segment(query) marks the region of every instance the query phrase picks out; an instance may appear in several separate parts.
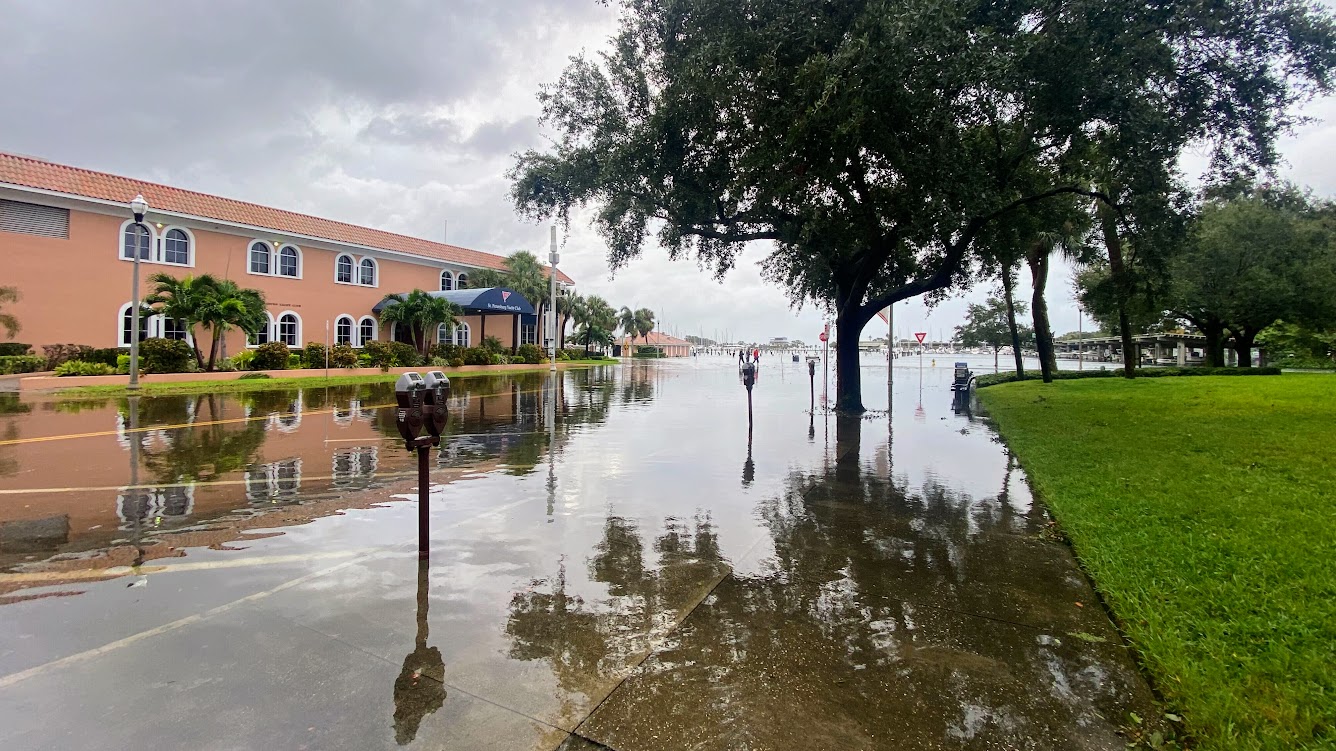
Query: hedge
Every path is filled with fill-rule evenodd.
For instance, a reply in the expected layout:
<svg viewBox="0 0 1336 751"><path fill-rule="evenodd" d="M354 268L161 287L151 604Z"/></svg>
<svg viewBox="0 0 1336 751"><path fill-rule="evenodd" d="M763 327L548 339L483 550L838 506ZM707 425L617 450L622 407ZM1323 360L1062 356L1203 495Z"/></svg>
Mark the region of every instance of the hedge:
<svg viewBox="0 0 1336 751"><path fill-rule="evenodd" d="M11 342L0 343L0 357L16 356L31 355L31 345L23 343Z"/></svg>
<svg viewBox="0 0 1336 751"><path fill-rule="evenodd" d="M1135 370L1136 377L1145 378L1189 376L1269 376L1282 374L1279 367L1268 367L1247 368L1227 367L1187 367L1139 368ZM1091 378L1122 377L1123 368L1111 369L1072 371L1056 371L1053 375L1054 380L1073 380ZM1021 380L1014 371L979 375L975 379L976 389ZM1037 380L1041 377L1039 371L1027 371L1024 380Z"/></svg>
<svg viewBox="0 0 1336 751"><path fill-rule="evenodd" d="M16 356L0 356L0 375L7 375L37 372L44 369L46 362L46 358L39 355L18 355Z"/></svg>

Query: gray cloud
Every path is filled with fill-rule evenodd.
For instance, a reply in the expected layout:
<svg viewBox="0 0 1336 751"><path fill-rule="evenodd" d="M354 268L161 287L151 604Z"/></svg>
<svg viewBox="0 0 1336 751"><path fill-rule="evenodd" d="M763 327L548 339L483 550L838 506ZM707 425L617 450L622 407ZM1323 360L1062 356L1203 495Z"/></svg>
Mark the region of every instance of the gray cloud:
<svg viewBox="0 0 1336 751"><path fill-rule="evenodd" d="M0 71L8 105L0 110L0 148L438 240L448 219L451 242L501 253L517 249L546 250L547 229L518 221L511 208L504 174L515 151L542 144L535 93L542 83L555 81L570 55L603 47L617 13L594 0L378 0L228 0L148 0L133 6L65 0L5 0L3 21L11 33L0 47ZM611 276L602 244L583 219L577 219L563 251L563 266L586 292L603 295L614 304L653 307L667 325L684 334L726 329L751 341L782 335L814 341L822 321L811 306L795 313L782 292L762 281L756 264L767 255L765 246L750 248L722 285L689 262L671 262L657 248ZM1319 122L1305 127L1282 144L1295 178L1328 195L1336 189L1329 170L1333 129ZM951 330L969 301L987 296L985 286L949 299L930 312L916 301L902 305L896 319L902 335L915 330ZM1066 267L1059 267L1049 285L1055 329L1063 331L1077 327ZM1318 119L1336 115L1336 103L1326 98L1307 109ZM865 333L880 336L885 328L875 320Z"/></svg>

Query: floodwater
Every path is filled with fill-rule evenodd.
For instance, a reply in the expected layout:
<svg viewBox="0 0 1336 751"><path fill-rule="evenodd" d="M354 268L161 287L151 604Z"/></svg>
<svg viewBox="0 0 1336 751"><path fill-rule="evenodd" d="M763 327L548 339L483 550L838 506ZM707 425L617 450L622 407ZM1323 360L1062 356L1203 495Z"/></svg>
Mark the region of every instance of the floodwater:
<svg viewBox="0 0 1336 751"><path fill-rule="evenodd" d="M892 418L887 418L886 366L869 359L863 371L868 417L842 418L811 410L807 367L778 357L763 361L749 431L746 394L730 357L705 357L539 374L455 380L447 436L431 456L430 550L419 560L415 462L395 432L389 387L371 386L138 399L136 420L126 399L71 401L0 393L0 747L7 749L152 748L713 749L1124 748L1129 713L1152 716L1151 695L1065 547L1051 538L1047 513L1031 499L1023 474L981 418L951 408L949 356L935 367L896 366Z"/></svg>

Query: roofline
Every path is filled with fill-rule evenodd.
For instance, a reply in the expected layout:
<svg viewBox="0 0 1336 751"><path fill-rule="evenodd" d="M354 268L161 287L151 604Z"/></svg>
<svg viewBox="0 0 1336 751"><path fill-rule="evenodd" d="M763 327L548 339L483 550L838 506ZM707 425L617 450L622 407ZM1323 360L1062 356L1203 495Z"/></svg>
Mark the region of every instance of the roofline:
<svg viewBox="0 0 1336 751"><path fill-rule="evenodd" d="M444 267L448 265L461 266L473 269L487 269L492 267L453 262L420 254L384 248L238 222L230 220L158 209L150 206L149 213L158 215L245 229L263 238L265 234L276 234L304 241L314 241L362 251L371 251L423 262L427 265ZM212 199L230 201L261 209L283 212L298 217L336 223L362 230L371 230L411 241L428 242L432 241L328 218L294 212L288 210L225 197L140 179L63 164L37 157L8 153L0 150L1 154L65 169L119 178L154 187L190 193ZM126 203L74 193L70 193L14 183L0 182L0 189L68 199L125 210ZM505 256L446 243L436 243L443 246L488 255L503 261ZM573 286L575 281L558 268L558 281Z"/></svg>

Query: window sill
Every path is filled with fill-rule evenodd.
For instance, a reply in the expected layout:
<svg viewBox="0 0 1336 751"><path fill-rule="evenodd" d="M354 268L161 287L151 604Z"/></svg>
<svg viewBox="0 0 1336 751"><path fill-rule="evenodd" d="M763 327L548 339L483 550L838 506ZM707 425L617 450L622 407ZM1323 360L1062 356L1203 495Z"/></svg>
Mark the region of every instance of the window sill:
<svg viewBox="0 0 1336 751"><path fill-rule="evenodd" d="M280 279L295 280L301 280L302 277L299 273L297 276L293 276L275 273L259 272L247 269L247 274L249 275Z"/></svg>
<svg viewBox="0 0 1336 751"><path fill-rule="evenodd" d="M184 263L177 263L151 259L146 259L140 258L140 264L146 264L166 266L181 268L192 268L196 265L192 262ZM122 256L118 258L122 262L133 263L135 259Z"/></svg>
<svg viewBox="0 0 1336 751"><path fill-rule="evenodd" d="M378 288L379 284L374 284L368 285L357 282L348 282L340 281L336 279L334 283L339 285L365 288L370 289Z"/></svg>

